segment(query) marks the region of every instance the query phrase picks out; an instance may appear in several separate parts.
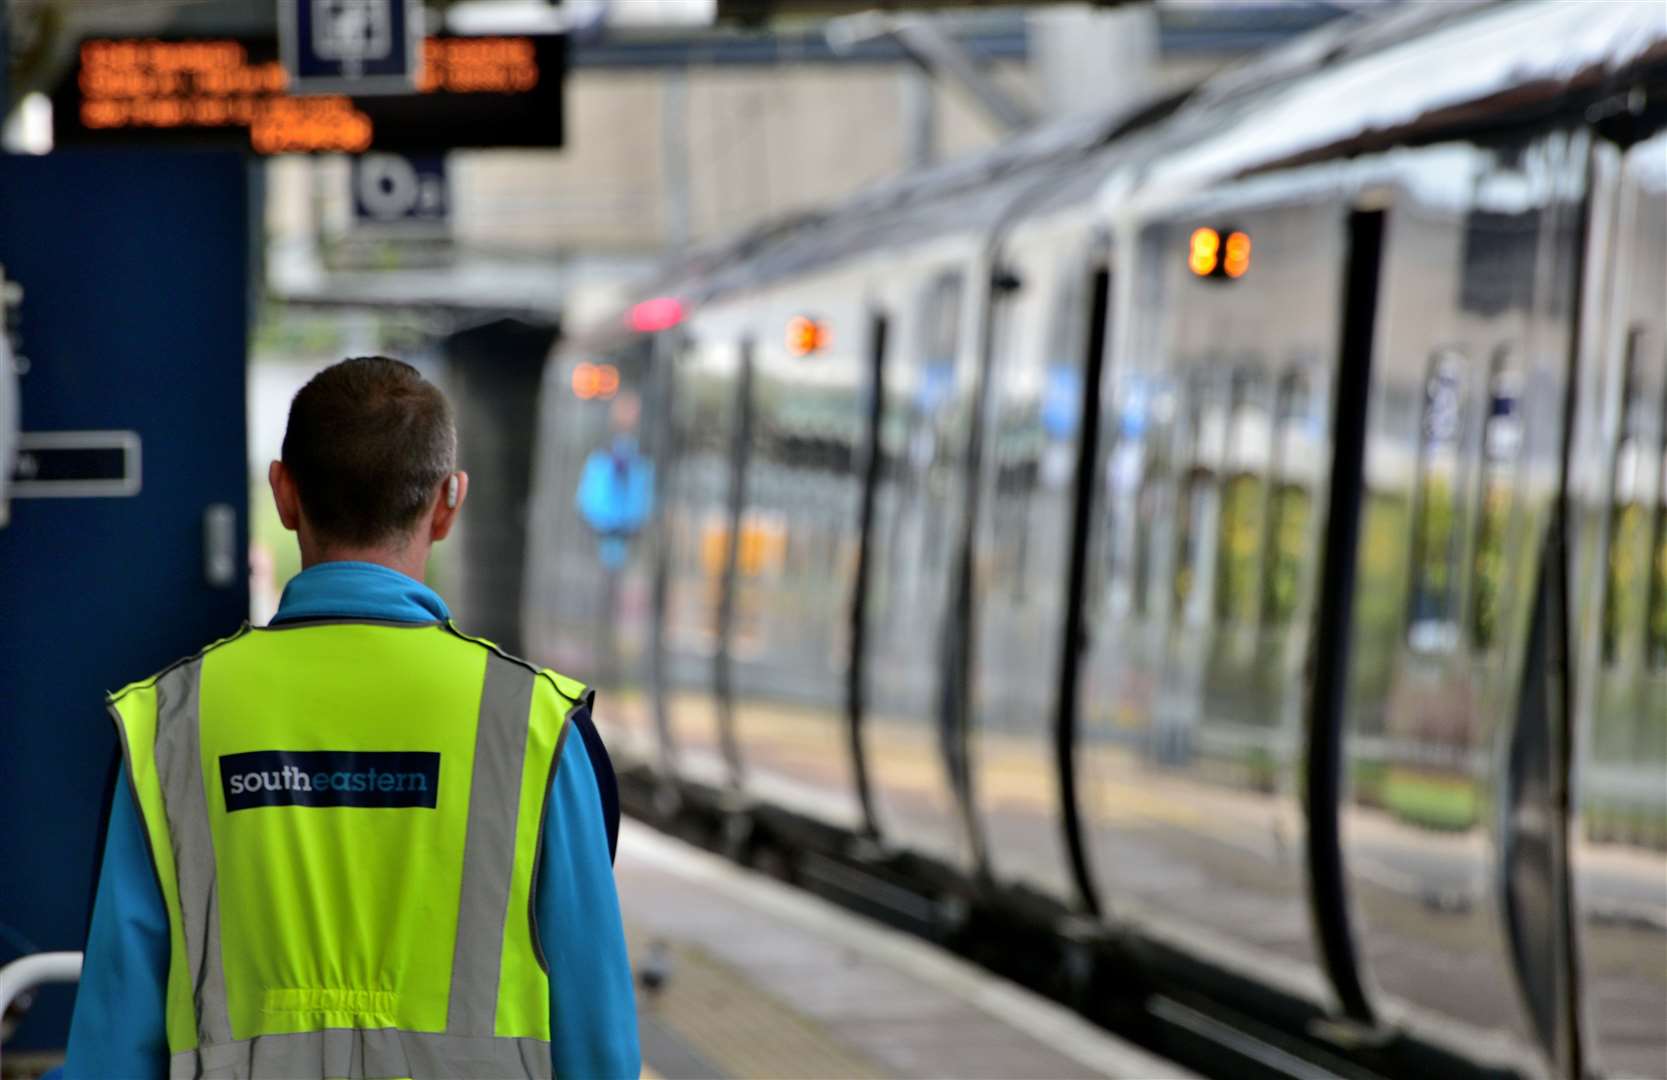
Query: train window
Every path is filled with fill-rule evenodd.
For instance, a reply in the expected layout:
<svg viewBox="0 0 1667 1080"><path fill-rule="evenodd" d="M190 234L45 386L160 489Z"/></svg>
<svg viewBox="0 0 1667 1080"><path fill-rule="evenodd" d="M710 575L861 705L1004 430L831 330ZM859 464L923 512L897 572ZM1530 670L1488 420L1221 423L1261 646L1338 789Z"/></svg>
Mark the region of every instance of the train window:
<svg viewBox="0 0 1667 1080"><path fill-rule="evenodd" d="M1039 416L1045 439L1039 470L1043 488L1060 491L1070 484L1076 470L1076 441L1082 419L1084 354L1088 324L1087 297L1088 276L1081 271L1079 260L1068 260L1063 267L1050 314L1045 362L1046 366Z"/></svg>
<svg viewBox="0 0 1667 1080"><path fill-rule="evenodd" d="M1161 585L1157 571L1158 521L1165 512L1168 493L1174 417L1172 390L1165 386L1151 388L1149 405L1139 383L1131 387L1129 402L1125 406L1121 436L1131 448L1123 465L1130 472L1138 471L1134 510L1130 524L1133 536L1130 593L1136 615L1143 616L1156 609Z"/></svg>
<svg viewBox="0 0 1667 1080"><path fill-rule="evenodd" d="M1412 579L1407 636L1408 646L1419 653L1450 652L1458 643L1457 523L1464 357L1457 349L1441 349L1432 356L1424 383L1414 521Z"/></svg>
<svg viewBox="0 0 1667 1080"><path fill-rule="evenodd" d="M961 310L962 286L962 275L960 271L946 271L936 276L928 285L923 306L923 316L920 326L920 354L926 361L929 371L936 365L952 366L957 351Z"/></svg>
<svg viewBox="0 0 1667 1080"><path fill-rule="evenodd" d="M1133 565L1138 527L1137 504L1146 449L1144 435L1146 420L1144 400L1132 392L1133 383L1125 379L1108 410L1110 421L1100 442L1104 453L1098 478L1100 490L1096 498L1101 524L1091 532L1095 545L1090 574L1097 587L1090 590L1089 595L1103 597L1113 614L1125 614L1134 607L1133 584Z"/></svg>
<svg viewBox="0 0 1667 1080"><path fill-rule="evenodd" d="M1216 551L1215 615L1222 622L1248 623L1255 619L1259 595L1259 561L1266 507L1266 479L1271 433L1263 376L1259 370L1243 366L1232 373Z"/></svg>
<svg viewBox="0 0 1667 1080"><path fill-rule="evenodd" d="M949 519L942 505L949 487L945 476L954 466L958 445L951 433L956 400L955 379L964 279L960 270L948 270L936 275L924 289L915 341L918 364L908 409L899 465L899 487L906 509L899 509L892 522L900 537L889 545L893 562L891 578L902 620L926 617L906 612L908 604L926 604L927 591L933 587L935 569L947 550Z"/></svg>
<svg viewBox="0 0 1667 1080"><path fill-rule="evenodd" d="M1203 585L1200 578L1206 569L1206 546L1211 524L1209 518L1215 493L1215 475L1212 465L1217 455L1222 420L1212 399L1209 371L1215 364L1208 361L1188 374L1185 389L1182 464L1177 509L1176 545L1171 590L1176 620L1185 621L1198 609L1190 606Z"/></svg>
<svg viewBox="0 0 1667 1080"><path fill-rule="evenodd" d="M1667 405L1664 405L1661 457L1658 467L1658 495L1651 564L1652 568L1647 636L1647 663L1651 671L1667 671Z"/></svg>
<svg viewBox="0 0 1667 1080"><path fill-rule="evenodd" d="M1511 508L1511 482L1513 467L1522 443L1521 406L1521 378L1512 361L1511 346L1501 345L1492 357L1489 380L1489 402L1482 438L1483 476L1472 571L1473 589L1470 629L1473 647L1479 652L1489 650L1496 641L1502 609L1505 570L1505 546Z"/></svg>
<svg viewBox="0 0 1667 1080"><path fill-rule="evenodd" d="M1061 274L1061 283L1055 295L1049 322L1046 356L1049 365L1065 365L1074 369L1081 366L1084 340L1088 327L1086 304L1088 289L1088 276L1081 273L1075 260L1067 260Z"/></svg>
<svg viewBox="0 0 1667 1080"><path fill-rule="evenodd" d="M1601 631L1603 662L1611 667L1621 660L1629 631L1643 624L1648 570L1643 564L1647 543L1648 514L1643 486L1647 470L1643 457L1645 452L1642 436L1644 403L1638 380L1644 329L1635 326L1628 335L1623 372L1622 416L1611 477L1609 540Z"/></svg>
<svg viewBox="0 0 1667 1080"><path fill-rule="evenodd" d="M1296 610L1304 563L1310 558L1308 538L1313 514L1313 493L1304 475L1317 448L1310 446L1312 395L1306 372L1294 368L1282 377L1277 395L1274 446L1274 487L1270 503L1261 606L1262 624L1273 629L1288 626Z"/></svg>

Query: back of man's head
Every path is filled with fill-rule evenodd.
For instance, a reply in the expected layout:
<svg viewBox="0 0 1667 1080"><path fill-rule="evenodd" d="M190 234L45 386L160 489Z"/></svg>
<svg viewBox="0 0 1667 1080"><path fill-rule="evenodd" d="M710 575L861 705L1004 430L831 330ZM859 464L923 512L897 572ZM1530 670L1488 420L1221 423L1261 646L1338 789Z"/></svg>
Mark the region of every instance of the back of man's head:
<svg viewBox="0 0 1667 1080"><path fill-rule="evenodd" d="M349 358L316 374L292 400L281 457L292 478L306 519L321 541L371 548L394 541L409 533L432 504L439 484L456 468L457 439L452 409L442 393L408 364L382 356Z"/></svg>

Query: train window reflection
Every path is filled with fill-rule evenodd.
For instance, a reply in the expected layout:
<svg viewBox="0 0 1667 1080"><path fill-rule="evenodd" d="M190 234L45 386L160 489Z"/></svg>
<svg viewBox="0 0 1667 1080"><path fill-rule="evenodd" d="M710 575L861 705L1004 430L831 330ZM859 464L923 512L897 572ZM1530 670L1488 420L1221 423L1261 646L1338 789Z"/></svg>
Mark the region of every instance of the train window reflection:
<svg viewBox="0 0 1667 1080"><path fill-rule="evenodd" d="M1232 374L1216 551L1215 615L1220 622L1253 622L1259 597L1259 559L1264 523L1270 431L1262 373L1241 367Z"/></svg>
<svg viewBox="0 0 1667 1080"><path fill-rule="evenodd" d="M1473 590L1470 627L1473 646L1478 652L1490 649L1497 638L1501 614L1506 566L1505 544L1511 508L1511 481L1513 466L1522 443L1520 406L1522 378L1512 363L1510 346L1500 346L1494 353L1490 369L1488 410L1484 423L1482 445L1483 465L1480 512L1478 518L1472 570Z"/></svg>
<svg viewBox="0 0 1667 1080"><path fill-rule="evenodd" d="M1450 652L1458 643L1458 576L1456 570L1459 466L1463 395L1462 384L1463 354L1455 349L1441 349L1431 358L1423 392L1413 544L1412 583L1407 634L1408 646L1418 653Z"/></svg>
<svg viewBox="0 0 1667 1080"><path fill-rule="evenodd" d="M1296 610L1303 564L1309 558L1308 539L1313 511L1313 495L1305 474L1319 449L1312 444L1311 391L1307 375L1301 370L1291 370L1282 377L1277 397L1273 476L1275 485L1270 501L1261 614L1263 625L1279 629L1289 625Z"/></svg>
<svg viewBox="0 0 1667 1080"><path fill-rule="evenodd" d="M1603 664L1613 666L1621 660L1629 631L1643 624L1648 570L1645 566L1648 520L1644 487L1646 472L1642 431L1643 396L1638 385L1643 329L1635 326L1628 335L1624 368L1622 420L1616 448L1611 481L1609 544L1601 631Z"/></svg>

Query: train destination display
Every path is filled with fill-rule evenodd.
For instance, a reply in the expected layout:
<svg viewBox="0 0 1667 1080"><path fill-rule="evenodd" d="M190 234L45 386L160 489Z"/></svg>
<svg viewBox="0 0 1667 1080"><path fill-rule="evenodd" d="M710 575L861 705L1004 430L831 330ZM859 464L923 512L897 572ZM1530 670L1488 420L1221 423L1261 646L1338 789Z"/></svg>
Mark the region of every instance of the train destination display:
<svg viewBox="0 0 1667 1080"><path fill-rule="evenodd" d="M415 93L396 96L294 95L274 39L90 39L81 43L71 74L53 95L55 145L62 146L137 144L243 145L260 154L369 151L437 152L456 147L561 147L563 140L562 86L567 46L562 34L478 37L435 36L423 41L423 62Z"/></svg>

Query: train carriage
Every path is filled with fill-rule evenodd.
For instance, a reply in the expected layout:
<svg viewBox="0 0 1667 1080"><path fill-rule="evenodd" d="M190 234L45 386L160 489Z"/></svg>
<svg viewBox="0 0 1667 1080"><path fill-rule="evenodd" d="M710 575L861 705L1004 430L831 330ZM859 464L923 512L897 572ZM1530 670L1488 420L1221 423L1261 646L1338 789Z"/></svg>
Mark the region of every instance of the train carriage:
<svg viewBox="0 0 1667 1080"><path fill-rule="evenodd" d="M1417 1060L1481 1074L1667 1076L1667 143L1667 19L1657 3L1426 6L1316 36L1137 115L1071 123L674 263L617 321L560 345L548 369L524 613L528 646L558 667L598 671L599 719L628 776L639 769L665 809L703 799L737 822L776 821L823 865L867 866L1070 937L1130 942L1156 984L1326 1060L1403 1073ZM655 471L653 512L612 546L574 510L582 463L616 423L621 390L641 399L636 445Z"/></svg>

